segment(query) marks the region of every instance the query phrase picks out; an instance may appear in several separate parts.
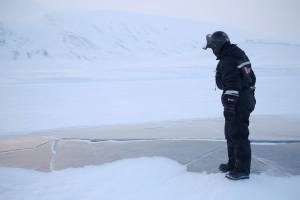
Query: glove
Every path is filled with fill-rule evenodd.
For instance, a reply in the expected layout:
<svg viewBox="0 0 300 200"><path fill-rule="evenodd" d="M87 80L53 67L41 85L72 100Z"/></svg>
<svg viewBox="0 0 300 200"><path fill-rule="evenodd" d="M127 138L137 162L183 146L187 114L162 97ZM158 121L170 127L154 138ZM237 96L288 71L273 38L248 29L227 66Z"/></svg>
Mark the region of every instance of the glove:
<svg viewBox="0 0 300 200"><path fill-rule="evenodd" d="M219 89L223 90L223 87L221 73L218 71L216 71L215 80L216 84Z"/></svg>
<svg viewBox="0 0 300 200"><path fill-rule="evenodd" d="M239 94L238 91L228 91L230 90L226 91L222 94L222 103L224 108L224 112L223 113L226 121L233 121L235 119L236 113L236 105L239 98Z"/></svg>

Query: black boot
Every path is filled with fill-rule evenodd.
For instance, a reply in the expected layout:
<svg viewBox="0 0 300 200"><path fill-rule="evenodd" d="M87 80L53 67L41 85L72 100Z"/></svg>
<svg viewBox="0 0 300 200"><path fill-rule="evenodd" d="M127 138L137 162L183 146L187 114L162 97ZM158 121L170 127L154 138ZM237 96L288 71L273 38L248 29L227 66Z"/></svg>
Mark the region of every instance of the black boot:
<svg viewBox="0 0 300 200"><path fill-rule="evenodd" d="M228 164L220 164L219 166L219 170L223 173L229 172L229 171L233 170L233 166L227 163Z"/></svg>
<svg viewBox="0 0 300 200"><path fill-rule="evenodd" d="M224 176L227 178L231 180L236 180L249 179L249 174L245 172L234 170L230 171Z"/></svg>

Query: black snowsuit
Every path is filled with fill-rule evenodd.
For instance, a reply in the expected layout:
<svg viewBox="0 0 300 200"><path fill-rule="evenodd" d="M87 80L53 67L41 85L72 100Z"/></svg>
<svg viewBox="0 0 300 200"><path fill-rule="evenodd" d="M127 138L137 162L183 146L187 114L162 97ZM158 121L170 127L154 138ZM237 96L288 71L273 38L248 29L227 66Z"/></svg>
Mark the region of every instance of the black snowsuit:
<svg viewBox="0 0 300 200"><path fill-rule="evenodd" d="M228 159L228 165L230 169L249 174L250 173L251 157L251 150L250 143L248 138L249 134L249 128L248 130L250 113L254 110L256 102L255 95L255 88L256 78L251 66L250 62L244 51L235 45L227 43L223 47L217 56L217 60L219 60L216 71L216 83L219 89L223 90L222 99L222 103L224 107L225 127L225 137L227 141Z"/></svg>

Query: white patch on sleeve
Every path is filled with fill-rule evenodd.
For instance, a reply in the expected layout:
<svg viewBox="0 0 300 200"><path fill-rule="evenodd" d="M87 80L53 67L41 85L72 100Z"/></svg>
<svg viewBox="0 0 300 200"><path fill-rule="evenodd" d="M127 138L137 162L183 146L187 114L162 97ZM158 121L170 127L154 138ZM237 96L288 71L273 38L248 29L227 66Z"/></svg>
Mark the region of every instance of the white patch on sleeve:
<svg viewBox="0 0 300 200"><path fill-rule="evenodd" d="M226 90L224 94L236 96L239 96L239 91L233 90Z"/></svg>
<svg viewBox="0 0 300 200"><path fill-rule="evenodd" d="M244 62L237 66L237 68L241 69L242 68L247 65L250 65L252 63L249 61L245 62Z"/></svg>

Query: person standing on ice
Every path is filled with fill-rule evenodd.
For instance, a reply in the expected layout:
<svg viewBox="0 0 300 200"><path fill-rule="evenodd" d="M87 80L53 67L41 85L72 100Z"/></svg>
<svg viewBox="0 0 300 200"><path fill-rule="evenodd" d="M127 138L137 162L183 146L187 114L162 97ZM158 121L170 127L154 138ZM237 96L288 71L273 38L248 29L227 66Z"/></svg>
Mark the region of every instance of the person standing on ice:
<svg viewBox="0 0 300 200"><path fill-rule="evenodd" d="M206 35L206 45L202 48L206 50L206 49L210 48L219 61L217 65L215 78L217 87L223 91L221 99L224 108L223 112L225 120L225 137L227 142L228 160L227 164L220 164L219 169L221 172L226 173L226 177L233 180L247 179L249 178L251 162L251 148L249 138L249 128L248 130L250 113L254 110L256 102L255 95L255 89L256 77L252 69L249 59L243 50L242 50L236 45L231 43L227 34L221 31L219 31Z"/></svg>

